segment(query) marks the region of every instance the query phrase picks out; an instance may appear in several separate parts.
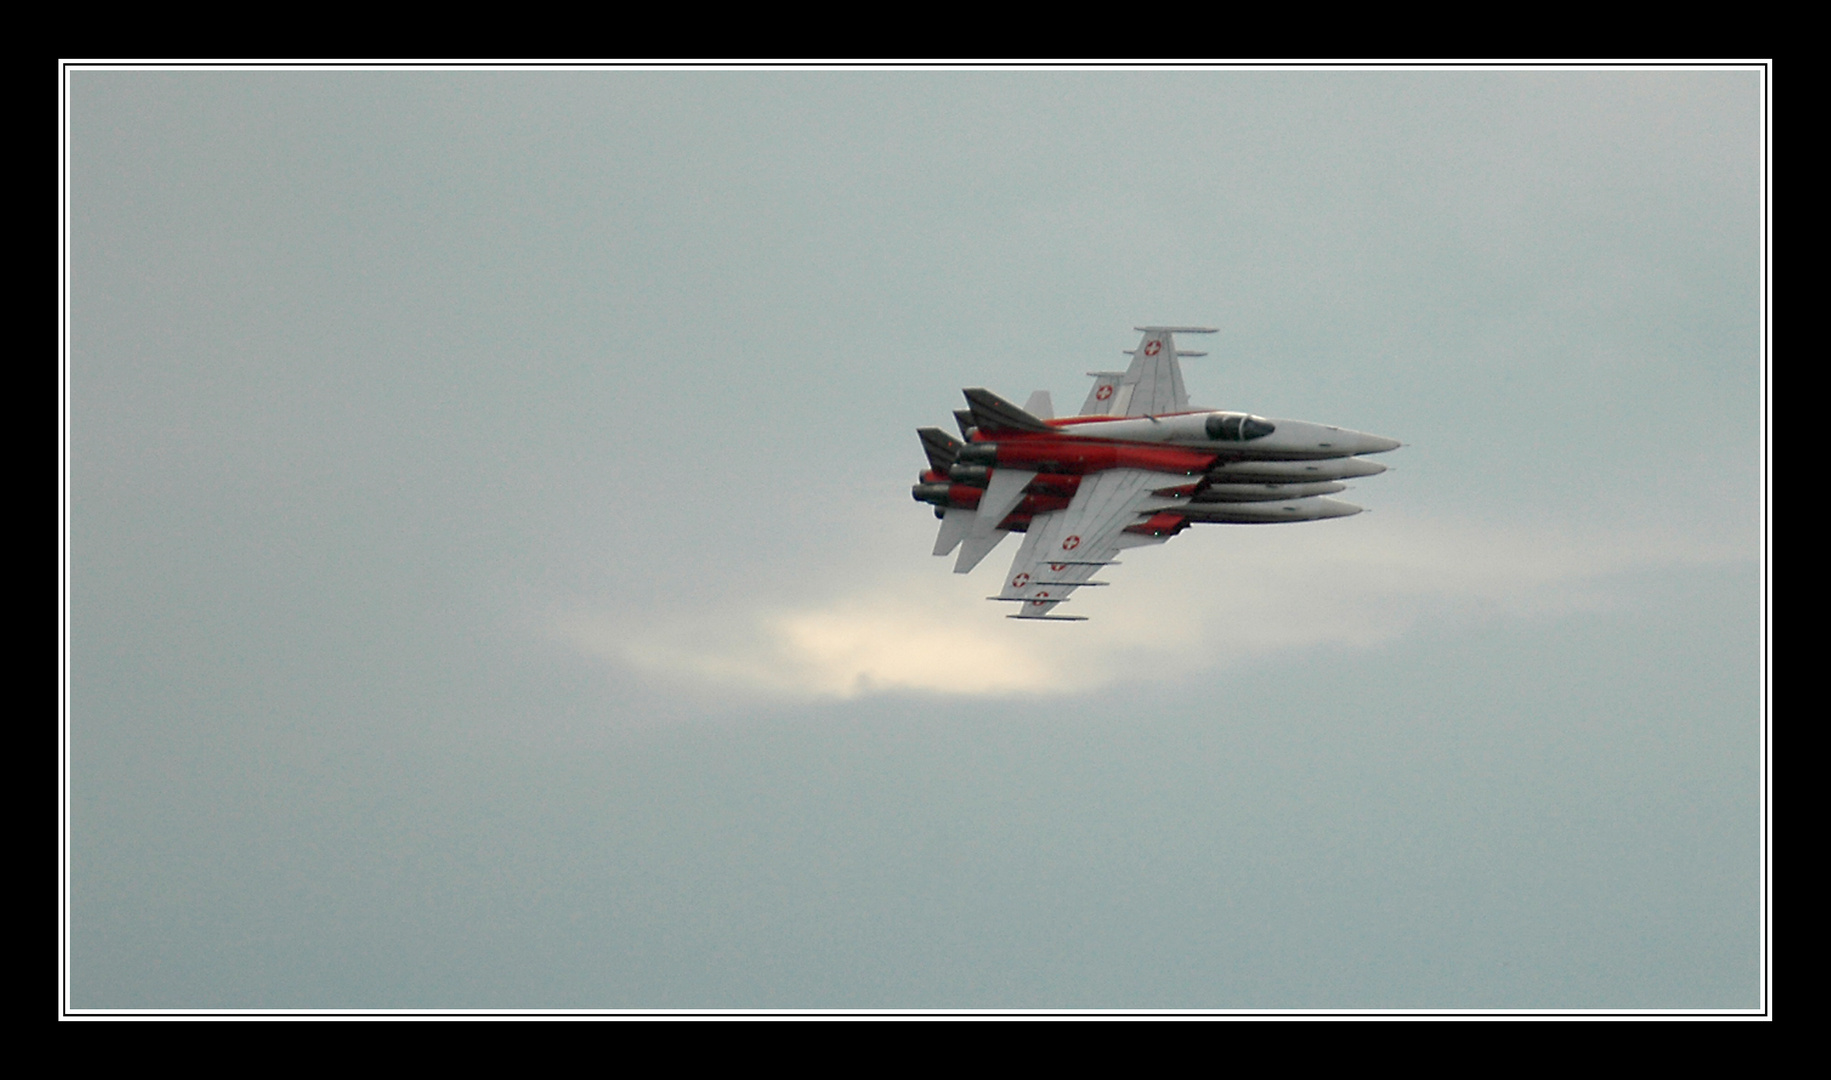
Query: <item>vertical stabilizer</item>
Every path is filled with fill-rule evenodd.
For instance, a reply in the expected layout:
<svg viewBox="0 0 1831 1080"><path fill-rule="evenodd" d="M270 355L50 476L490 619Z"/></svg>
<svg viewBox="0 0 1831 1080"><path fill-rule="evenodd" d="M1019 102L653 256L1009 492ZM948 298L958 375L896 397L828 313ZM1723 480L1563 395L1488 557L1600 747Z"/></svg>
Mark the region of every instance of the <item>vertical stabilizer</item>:
<svg viewBox="0 0 1831 1080"><path fill-rule="evenodd" d="M1023 410L1039 419L1044 420L1052 419L1054 415L1051 394L1046 390L1036 390L1027 400Z"/></svg>

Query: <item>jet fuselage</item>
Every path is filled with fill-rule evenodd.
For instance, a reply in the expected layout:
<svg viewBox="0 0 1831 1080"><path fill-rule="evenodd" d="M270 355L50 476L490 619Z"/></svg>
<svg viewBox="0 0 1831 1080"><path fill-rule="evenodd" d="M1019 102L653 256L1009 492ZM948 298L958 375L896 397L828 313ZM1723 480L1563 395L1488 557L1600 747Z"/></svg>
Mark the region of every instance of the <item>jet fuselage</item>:
<svg viewBox="0 0 1831 1080"><path fill-rule="evenodd" d="M1334 459L1391 450L1402 445L1396 440L1343 428L1299 420L1263 418L1249 414L1220 410L1206 410L1145 417L1074 417L1047 421L1053 433L1000 433L999 440L1062 438L1172 446L1224 454L1230 460L1291 461Z"/></svg>
<svg viewBox="0 0 1831 1080"><path fill-rule="evenodd" d="M1345 490L1342 480L1375 475L1386 467L1360 457L1399 448L1399 441L1333 425L1190 407L1177 359L1206 354L1176 349L1174 333L1212 333L1212 328L1148 326L1126 372L1089 372L1096 380L1079 416L1055 418L1049 393L1038 390L1023 408L984 388L966 388L968 409L955 412L965 443L936 428L917 429L930 465L911 492L942 520L933 554L959 552L954 572L969 572L1008 533L1026 535L1011 572L995 599L1023 605L1012 618L1074 620L1051 612L1096 573L1124 549L1167 541L1195 523L1256 524L1311 521L1352 516L1362 508L1326 497Z"/></svg>

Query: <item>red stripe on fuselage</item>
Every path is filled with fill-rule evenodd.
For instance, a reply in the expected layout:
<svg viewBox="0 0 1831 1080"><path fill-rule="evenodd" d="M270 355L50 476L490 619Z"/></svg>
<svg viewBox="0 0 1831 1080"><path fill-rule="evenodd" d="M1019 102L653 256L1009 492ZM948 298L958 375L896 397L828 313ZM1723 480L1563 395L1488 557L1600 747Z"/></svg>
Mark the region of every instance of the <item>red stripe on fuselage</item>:
<svg viewBox="0 0 1831 1080"><path fill-rule="evenodd" d="M1165 446L1160 444L1052 436L1002 434L995 440L997 447L996 467L1030 469L1042 472L1082 474L1116 468L1132 468L1189 475L1204 472L1220 457L1214 453Z"/></svg>
<svg viewBox="0 0 1831 1080"><path fill-rule="evenodd" d="M1096 416L1081 416L1049 419L1045 423L1053 427L1061 427L1132 420L1145 419L1145 416L1121 416L1100 415ZM1183 411L1149 414L1158 418L1186 415L1201 415L1212 410L1187 410Z"/></svg>

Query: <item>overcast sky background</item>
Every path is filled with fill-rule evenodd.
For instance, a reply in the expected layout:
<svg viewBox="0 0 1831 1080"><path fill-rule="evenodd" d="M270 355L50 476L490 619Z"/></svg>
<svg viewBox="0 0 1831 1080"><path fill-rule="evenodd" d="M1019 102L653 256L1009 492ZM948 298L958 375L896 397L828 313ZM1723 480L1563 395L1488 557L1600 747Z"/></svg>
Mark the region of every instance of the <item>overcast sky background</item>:
<svg viewBox="0 0 1831 1080"><path fill-rule="evenodd" d="M1759 994L1760 77L1754 72L273 73L76 71L69 93L70 1002L84 1007L677 1008L1751 1008ZM907 492L923 462L913 428L950 423L964 385L1078 406L1093 369L1120 367L1146 321L1220 326L1184 370L1196 403L1370 430L1408 443L1345 496L1373 512L1304 526L1199 527L1108 572L1115 587L1076 595L1085 624L1011 623L985 601L1016 542L964 577L928 554L936 522Z"/></svg>

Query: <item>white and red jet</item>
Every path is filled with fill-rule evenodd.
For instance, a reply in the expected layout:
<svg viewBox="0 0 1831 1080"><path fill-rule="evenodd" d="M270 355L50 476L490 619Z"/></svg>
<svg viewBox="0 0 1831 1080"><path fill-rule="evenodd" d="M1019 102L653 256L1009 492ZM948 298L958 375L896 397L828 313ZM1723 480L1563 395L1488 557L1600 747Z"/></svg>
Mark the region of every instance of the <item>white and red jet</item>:
<svg viewBox="0 0 1831 1080"><path fill-rule="evenodd" d="M932 504L942 523L933 553L939 557L960 548L954 572L968 573L1011 531L1027 534L996 599L1023 605L1012 618L1074 620L1084 617L1051 614L1076 588L1107 584L1091 578L1125 548L1164 542L1193 523L1255 524L1320 520L1357 514L1361 507L1324 497L1344 489L1342 480L1381 473L1386 467L1359 457L1398 448L1396 440L1326 425L1189 407L1177 357L1206 355L1176 350L1174 334L1216 332L1203 327L1141 327L1144 335L1126 372L1092 372L1096 381L1079 416L1056 419L1047 391L1037 391L1022 409L982 388L964 390L970 408L956 413L965 444L936 428L918 429L930 466L912 492L916 500Z"/></svg>

